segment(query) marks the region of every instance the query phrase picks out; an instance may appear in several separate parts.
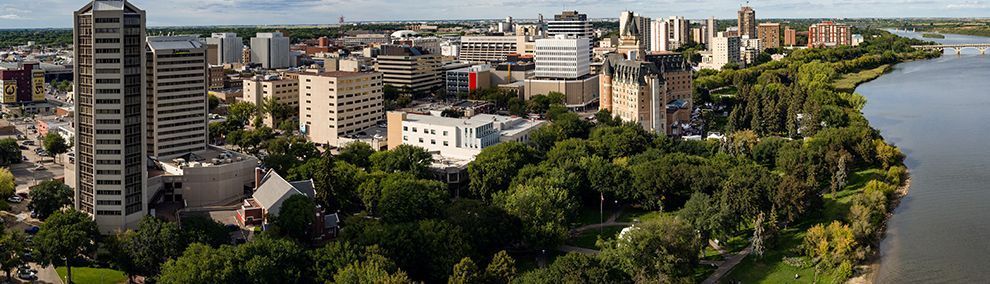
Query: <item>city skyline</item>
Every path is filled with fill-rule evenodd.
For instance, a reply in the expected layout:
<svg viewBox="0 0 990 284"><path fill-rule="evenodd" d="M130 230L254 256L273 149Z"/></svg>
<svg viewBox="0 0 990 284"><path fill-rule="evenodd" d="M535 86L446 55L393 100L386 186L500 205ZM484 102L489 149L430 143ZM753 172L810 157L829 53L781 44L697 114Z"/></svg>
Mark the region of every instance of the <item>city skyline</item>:
<svg viewBox="0 0 990 284"><path fill-rule="evenodd" d="M335 24L339 16L344 16L347 21L372 21L496 19L508 16L523 19L534 19L541 13L548 18L562 10L577 10L594 18L615 18L622 10L631 10L648 17L684 16L697 19L714 15L720 19L731 19L744 1L727 0L659 1L624 1L605 3L583 0L553 1L529 1L509 0L500 2L471 0L454 2L436 0L414 1L394 1L378 0L360 1L338 0L179 0L167 1L134 0L130 2L154 12L148 14L148 26L247 25ZM840 0L818 1L795 1L774 0L770 1L752 1L749 5L759 12L759 18L834 18L895 17L980 17L990 14L990 1L974 0L931 1L927 0L872 0L862 1ZM0 5L0 29L21 28L70 28L72 23L65 17L86 1L74 0L9 0Z"/></svg>

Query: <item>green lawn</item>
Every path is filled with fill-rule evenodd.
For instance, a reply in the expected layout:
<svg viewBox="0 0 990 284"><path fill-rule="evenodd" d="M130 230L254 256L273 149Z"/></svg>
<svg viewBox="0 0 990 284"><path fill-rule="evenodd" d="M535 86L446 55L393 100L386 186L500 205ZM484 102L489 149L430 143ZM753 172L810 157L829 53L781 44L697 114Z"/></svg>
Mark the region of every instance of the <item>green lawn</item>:
<svg viewBox="0 0 990 284"><path fill-rule="evenodd" d="M123 272L111 269L101 268L77 267L72 267L72 283L83 284L122 283L127 283L127 278ZM64 281L66 273L65 267L57 267L56 270L60 277Z"/></svg>
<svg viewBox="0 0 990 284"><path fill-rule="evenodd" d="M577 247L592 249L597 249L596 243L599 237L606 240L616 237L621 230L626 227L622 226L616 226L612 227L607 227L600 229L594 229L583 232L579 235L566 241L566 244Z"/></svg>
<svg viewBox="0 0 990 284"><path fill-rule="evenodd" d="M623 223L628 223L643 222L659 218L660 216L671 215L674 213L670 212L666 212L662 213L658 211L653 211L637 208L626 208L620 216L616 220L616 222Z"/></svg>
<svg viewBox="0 0 990 284"><path fill-rule="evenodd" d="M605 208L603 215L599 208L583 207L579 212L574 222L573 227L578 227L586 225L599 224L604 220L608 219L610 215L614 213L614 210Z"/></svg>
<svg viewBox="0 0 990 284"><path fill-rule="evenodd" d="M833 87L837 90L842 91L853 92L858 85L865 82L875 79L888 71L889 65L884 65L874 69L864 70L857 73L843 74L840 78L833 82Z"/></svg>

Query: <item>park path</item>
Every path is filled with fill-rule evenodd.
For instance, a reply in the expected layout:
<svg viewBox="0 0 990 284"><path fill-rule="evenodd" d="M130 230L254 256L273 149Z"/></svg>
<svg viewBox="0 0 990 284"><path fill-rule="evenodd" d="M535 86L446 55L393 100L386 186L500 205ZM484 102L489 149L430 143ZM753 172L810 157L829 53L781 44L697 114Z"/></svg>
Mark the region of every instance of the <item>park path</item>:
<svg viewBox="0 0 990 284"><path fill-rule="evenodd" d="M733 268L737 265L751 253L753 249L752 244L746 248L738 253L727 259L721 264L715 272L702 282L704 284L713 284L718 283L726 275L733 270Z"/></svg>
<svg viewBox="0 0 990 284"><path fill-rule="evenodd" d="M616 222L617 218L624 212L624 208L623 208L611 214L607 220L603 223L598 223L586 225L571 230L571 235L576 235L588 230L597 229L608 227L623 226L630 226L634 223L622 222Z"/></svg>

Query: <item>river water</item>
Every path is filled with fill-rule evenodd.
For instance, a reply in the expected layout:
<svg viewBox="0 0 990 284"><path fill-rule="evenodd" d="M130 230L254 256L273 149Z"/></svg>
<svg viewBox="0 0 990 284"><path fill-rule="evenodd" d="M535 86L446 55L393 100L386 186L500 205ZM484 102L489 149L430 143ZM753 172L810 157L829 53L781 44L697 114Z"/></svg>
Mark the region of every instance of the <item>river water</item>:
<svg viewBox="0 0 990 284"><path fill-rule="evenodd" d="M890 73L857 88L857 92L865 96L869 101L862 112L887 140L899 146L906 155L912 178L910 192L896 209L880 248L881 260L877 283L990 283L990 55L982 56L974 49L967 49L960 56L949 50L942 58L898 64ZM987 43L990 38L946 34L946 39L926 39L943 43ZM920 38L919 33L895 32L899 35Z"/></svg>

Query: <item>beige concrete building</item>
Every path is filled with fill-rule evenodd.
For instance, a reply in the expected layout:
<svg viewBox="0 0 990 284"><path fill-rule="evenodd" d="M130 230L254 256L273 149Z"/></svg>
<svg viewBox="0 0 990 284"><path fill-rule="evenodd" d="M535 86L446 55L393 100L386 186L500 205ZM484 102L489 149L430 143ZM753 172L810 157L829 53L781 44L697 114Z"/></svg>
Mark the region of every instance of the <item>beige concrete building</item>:
<svg viewBox="0 0 990 284"><path fill-rule="evenodd" d="M341 146L341 137L356 135L370 128L375 127L378 122L384 120L383 74L375 72L352 72L336 71L316 74L300 74L299 78L301 95L299 107L301 131L314 143L336 147Z"/></svg>
<svg viewBox="0 0 990 284"><path fill-rule="evenodd" d="M165 36L163 37L148 37L147 44L148 71L147 126L147 149L148 155L162 159L168 159L189 153L204 150L207 145L207 75L206 48L196 36Z"/></svg>
<svg viewBox="0 0 990 284"><path fill-rule="evenodd" d="M297 117L299 108L300 90L299 81L291 76L260 76L250 79L243 80L243 101L251 103L257 106L261 106L267 101L273 98L279 103L285 105L293 113L288 117ZM263 121L264 125L273 128L277 127L280 121L275 121L269 114L265 114Z"/></svg>
<svg viewBox="0 0 990 284"><path fill-rule="evenodd" d="M75 61L74 74L76 135L74 141L77 166L71 186L75 189L74 208L93 216L101 232L107 233L122 229L134 228L147 212L147 182L145 137L146 103L145 12L126 1L108 1L94 0L74 13L74 44L73 49Z"/></svg>

